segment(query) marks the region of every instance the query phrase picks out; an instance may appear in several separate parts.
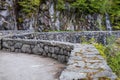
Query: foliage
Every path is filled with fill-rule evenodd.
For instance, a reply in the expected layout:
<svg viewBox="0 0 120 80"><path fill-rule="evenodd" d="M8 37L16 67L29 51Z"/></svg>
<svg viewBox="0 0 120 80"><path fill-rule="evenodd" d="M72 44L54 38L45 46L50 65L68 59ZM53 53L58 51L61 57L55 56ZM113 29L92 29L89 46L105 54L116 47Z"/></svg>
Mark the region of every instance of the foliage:
<svg viewBox="0 0 120 80"><path fill-rule="evenodd" d="M83 36L81 37L80 38L80 39L83 45L84 44L89 44L89 43L86 38L87 37Z"/></svg>
<svg viewBox="0 0 120 80"><path fill-rule="evenodd" d="M107 37L106 41L107 39L107 46L110 46L114 44L116 39L114 35L110 35L112 36Z"/></svg>
<svg viewBox="0 0 120 80"><path fill-rule="evenodd" d="M98 43L94 43L94 47L95 45L96 49L98 49L98 50L103 57L106 58L106 54L105 56L104 52L106 48L104 45Z"/></svg>
<svg viewBox="0 0 120 80"><path fill-rule="evenodd" d="M56 9L57 8L59 10L64 10L65 9L65 5L64 0L58 0L57 3Z"/></svg>
<svg viewBox="0 0 120 80"><path fill-rule="evenodd" d="M113 25L113 29L116 30L120 30L120 0L114 0L114 3L113 1L111 9L109 13L111 17L111 20Z"/></svg>
<svg viewBox="0 0 120 80"><path fill-rule="evenodd" d="M23 19L22 18L18 18L18 22L22 23L23 21Z"/></svg>
<svg viewBox="0 0 120 80"><path fill-rule="evenodd" d="M98 13L104 15L106 14L104 13L108 13L110 16L111 22L112 20L112 25L114 30L120 30L120 0L73 0L75 1L67 0L57 0L57 9L60 10L65 10L65 3L68 2L69 2L69 3L71 7L71 11L75 11L76 13L81 15L90 14Z"/></svg>
<svg viewBox="0 0 120 80"><path fill-rule="evenodd" d="M83 14L90 13L103 13L104 15L104 13L109 11L111 8L112 0L79 0L71 1L67 0L67 3L68 1L71 5L71 8L76 9L76 11L77 11L81 14L82 14L85 13ZM57 7L60 11L60 9L65 9L65 0L58 0L57 3L58 1L57 6Z"/></svg>
<svg viewBox="0 0 120 80"><path fill-rule="evenodd" d="M116 43L115 38L115 36L110 36L112 37L107 38L107 41L108 45L106 45L106 48L104 52L107 56L106 58L108 63L114 72L120 77L120 46L119 48L120 45ZM107 52L107 53L106 54L106 52Z"/></svg>
<svg viewBox="0 0 120 80"><path fill-rule="evenodd" d="M119 22L117 26L113 26L113 29L116 30L120 30L120 24Z"/></svg>
<svg viewBox="0 0 120 80"><path fill-rule="evenodd" d="M36 12L38 5L39 7L40 1L41 0L22 0L20 1L19 2L19 6L20 6L22 11L28 14L28 13L32 13Z"/></svg>
<svg viewBox="0 0 120 80"><path fill-rule="evenodd" d="M113 57L113 53L109 53L109 56L107 57L107 61L109 65L116 74L120 77L120 52L114 52L114 56Z"/></svg>
<svg viewBox="0 0 120 80"><path fill-rule="evenodd" d="M87 10L88 3L87 5L86 0L77 0L70 5L75 8L75 10L76 8L78 12L81 13L87 12L88 8Z"/></svg>

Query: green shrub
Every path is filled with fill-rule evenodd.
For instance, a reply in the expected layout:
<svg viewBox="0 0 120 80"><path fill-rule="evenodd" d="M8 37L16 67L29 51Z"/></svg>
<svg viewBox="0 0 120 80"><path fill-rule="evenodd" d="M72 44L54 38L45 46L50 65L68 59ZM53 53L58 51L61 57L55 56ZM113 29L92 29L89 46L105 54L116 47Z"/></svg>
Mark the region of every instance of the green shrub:
<svg viewBox="0 0 120 80"><path fill-rule="evenodd" d="M106 48L106 47L101 44L97 43L94 43L94 47L95 45L96 49L98 49L98 50L103 57L106 58L106 56L107 56L104 52Z"/></svg>
<svg viewBox="0 0 120 80"><path fill-rule="evenodd" d="M64 10L65 8L65 4L64 0L58 0L56 8L58 10Z"/></svg>
<svg viewBox="0 0 120 80"><path fill-rule="evenodd" d="M119 78L120 76L120 52L115 52L115 55L114 56L112 55L107 56L107 61L109 65L112 69L118 76Z"/></svg>
<svg viewBox="0 0 120 80"><path fill-rule="evenodd" d="M116 30L120 30L120 25L118 26L113 26L113 29Z"/></svg>
<svg viewBox="0 0 120 80"><path fill-rule="evenodd" d="M23 10L21 11L27 14L36 12L36 11L38 8L40 4L41 0L22 0L18 2L18 3L21 8L19 9Z"/></svg>

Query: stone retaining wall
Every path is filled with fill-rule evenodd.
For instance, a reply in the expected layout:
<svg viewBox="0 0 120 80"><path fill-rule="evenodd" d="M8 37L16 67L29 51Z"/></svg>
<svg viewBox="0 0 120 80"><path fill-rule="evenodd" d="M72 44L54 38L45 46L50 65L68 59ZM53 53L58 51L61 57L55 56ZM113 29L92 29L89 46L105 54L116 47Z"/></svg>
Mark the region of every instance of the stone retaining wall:
<svg viewBox="0 0 120 80"><path fill-rule="evenodd" d="M2 39L7 37L11 37L15 35L17 36L21 35L19 36L24 36L33 34L33 31L27 30L18 30L20 31L16 30L8 30L4 31L0 31L0 48L1 50ZM28 38L27 37L27 39L28 39Z"/></svg>
<svg viewBox="0 0 120 80"><path fill-rule="evenodd" d="M120 31L112 31L111 33L107 31L85 31L83 32L59 32L53 33L55 32L42 33L38 33L34 36L36 36L36 39L51 40L60 41L69 42L76 43L80 43L85 40L87 41L91 39L92 38L93 38L98 42L102 42L100 43L106 44L106 38L110 36L111 35L115 36L116 38L120 37Z"/></svg>
<svg viewBox="0 0 120 80"><path fill-rule="evenodd" d="M48 40L60 41L65 42L80 43L84 41L87 41L91 39L92 38L93 38L98 42L103 43L101 44L106 44L107 42L107 38L112 35L116 38L119 38L120 36L120 31L110 31L112 32L104 31L86 31L82 32L48 32L34 33L30 35L31 34L23 36L19 35L21 36L15 36L15 35L11 38L17 39L15 38L28 39L26 38L31 39Z"/></svg>
<svg viewBox="0 0 120 80"><path fill-rule="evenodd" d="M68 59L70 55L72 48L73 50L73 45L69 43L60 42L50 41L45 41L29 40L18 40L20 39L16 40L10 39L4 38L6 39L2 39L2 50L16 52L28 53L37 54L45 56L47 56L57 59L59 61L63 62L67 62Z"/></svg>
<svg viewBox="0 0 120 80"><path fill-rule="evenodd" d="M20 34L34 32L30 30L3 30L1 31L0 32L0 37L3 36L9 35L13 35Z"/></svg>
<svg viewBox="0 0 120 80"><path fill-rule="evenodd" d="M2 42L0 39L0 49L1 51Z"/></svg>
<svg viewBox="0 0 120 80"><path fill-rule="evenodd" d="M34 54L46 56L56 59L59 61L65 63L63 62L67 63L67 65L65 69L62 72L59 78L59 80L97 80L101 79L102 80L108 78L111 80L115 80L117 78L116 75L115 75L107 64L105 60L101 57L99 53L95 47L91 45L82 45L75 43L64 42L54 41L42 40L22 39L17 39L6 38L2 39L2 50L16 52L16 53L18 52Z"/></svg>
<svg viewBox="0 0 120 80"><path fill-rule="evenodd" d="M103 80L108 78L110 80L115 80L117 77L112 71L110 67L109 67L104 59L99 53L97 49L94 46L90 45L85 45L79 44L77 43L81 42L81 38L85 37L86 40L88 40L91 38L95 38L98 42L102 42L102 40L106 41L106 37L110 36L108 35L113 35L117 38L120 37L120 32L115 31L110 34L108 33L110 32L63 32L59 32L51 33L53 32L43 33L31 33L19 34L15 34L1 38L0 43L1 50L9 51L14 52L19 52L33 54L41 55L50 57L58 60L58 61L67 63L67 65L66 67L61 74L59 78L59 80ZM68 42L73 42L71 43Z"/></svg>
<svg viewBox="0 0 120 80"><path fill-rule="evenodd" d="M110 67L109 67L104 59L99 53L97 49L92 45L89 45L85 44L87 45L76 44L75 46L74 44L74 49L72 51L70 55L70 57L67 63L68 67L67 65L66 67L62 73L61 72L60 80L115 80L117 77L112 71Z"/></svg>

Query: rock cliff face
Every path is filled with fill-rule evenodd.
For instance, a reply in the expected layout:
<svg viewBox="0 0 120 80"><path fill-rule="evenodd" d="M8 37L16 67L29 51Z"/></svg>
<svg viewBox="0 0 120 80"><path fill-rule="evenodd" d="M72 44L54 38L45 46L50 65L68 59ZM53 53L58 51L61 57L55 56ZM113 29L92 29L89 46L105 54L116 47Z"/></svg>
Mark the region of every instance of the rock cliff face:
<svg viewBox="0 0 120 80"><path fill-rule="evenodd" d="M17 29L16 26L16 20L14 10L14 2L11 0L0 0L0 30L13 30Z"/></svg>
<svg viewBox="0 0 120 80"><path fill-rule="evenodd" d="M41 3L37 12L32 14L28 17L27 16L24 12L21 12L20 8L17 3L18 0L3 0L5 1L0 1L0 29L2 30L6 29L7 30L13 29L12 30L16 29L20 29L24 30L33 29L31 30L36 29L38 31L59 30L74 30L78 31L89 30L102 30L102 28L101 28L104 23L103 21L102 23L103 16L98 14L94 14L90 15L91 14L85 15L79 15L74 9L70 9L70 5L67 1L65 4L65 9L64 11L60 10L58 11L56 8L57 2L52 0L46 0Z"/></svg>
<svg viewBox="0 0 120 80"><path fill-rule="evenodd" d="M56 3L51 1L47 1L43 3L40 5L39 20L38 18L39 29L42 30L49 30L47 29L52 30L74 30L72 31L77 30L98 30L102 29L100 28L102 24L102 16L98 14L88 15L84 16L80 15L77 13L76 12L73 8L73 10L70 9L70 6L68 2L67 1L65 5L66 7L64 8L67 8L63 11L58 11L56 8Z"/></svg>

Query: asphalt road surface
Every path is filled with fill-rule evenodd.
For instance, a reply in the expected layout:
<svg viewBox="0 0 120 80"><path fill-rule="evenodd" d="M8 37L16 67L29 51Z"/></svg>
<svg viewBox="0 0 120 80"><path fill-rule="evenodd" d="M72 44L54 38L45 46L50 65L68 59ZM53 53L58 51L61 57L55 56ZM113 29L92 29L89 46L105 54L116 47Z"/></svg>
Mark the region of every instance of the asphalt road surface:
<svg viewBox="0 0 120 80"><path fill-rule="evenodd" d="M64 69L65 65L53 59L45 57L43 57L36 55L28 54L18 53L6 52L0 51L0 80L58 80L58 78L62 70Z"/></svg>

